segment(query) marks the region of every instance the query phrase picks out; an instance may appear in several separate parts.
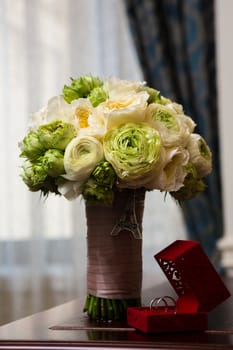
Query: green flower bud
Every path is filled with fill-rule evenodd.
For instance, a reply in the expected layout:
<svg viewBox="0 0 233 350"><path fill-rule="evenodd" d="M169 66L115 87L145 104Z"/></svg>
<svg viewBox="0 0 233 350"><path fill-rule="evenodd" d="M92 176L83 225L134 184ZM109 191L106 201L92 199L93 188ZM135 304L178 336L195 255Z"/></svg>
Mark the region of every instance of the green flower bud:
<svg viewBox="0 0 233 350"><path fill-rule="evenodd" d="M91 176L94 178L97 184L107 187L112 188L116 180L116 175L114 170L110 163L106 161L101 161L103 162L98 163Z"/></svg>
<svg viewBox="0 0 233 350"><path fill-rule="evenodd" d="M201 136L198 141L198 146L200 153L200 155L204 158L208 160L211 160L211 154L210 150L205 141Z"/></svg>
<svg viewBox="0 0 233 350"><path fill-rule="evenodd" d="M90 75L85 75L79 78L75 79L71 78L72 82L70 86L65 85L63 89L63 96L65 100L69 103L73 100L79 98L86 98L90 94L92 90L103 85L103 82L97 77L93 77Z"/></svg>
<svg viewBox="0 0 233 350"><path fill-rule="evenodd" d="M44 196L48 196L49 193L53 193L57 195L60 195L59 191L58 193L58 188L59 182L64 182L64 179L60 178L62 177L55 178L48 176L47 177L41 186L40 190Z"/></svg>
<svg viewBox="0 0 233 350"><path fill-rule="evenodd" d="M64 155L62 151L55 149L51 149L46 151L42 159L42 162L44 166L47 170L47 174L51 176L52 177L56 177L65 173L64 166Z"/></svg>
<svg viewBox="0 0 233 350"><path fill-rule="evenodd" d="M36 132L32 131L30 131L24 138L20 145L22 151L20 155L20 157L24 157L30 159L28 160L34 161L44 153L45 149L41 142L40 141Z"/></svg>
<svg viewBox="0 0 233 350"><path fill-rule="evenodd" d="M83 196L86 201L93 204L98 203L108 205L112 204L114 192L113 191L113 187L115 183L116 179L116 175L110 163L106 161L101 161L103 162L98 163L91 175L89 179L84 183L82 191Z"/></svg>
<svg viewBox="0 0 233 350"><path fill-rule="evenodd" d="M50 193L60 194L58 191L58 187L60 184L65 182L66 180L59 176L56 178L49 176L48 175L47 171L47 167L43 165L43 157L36 163L32 163L28 160L24 162L23 168L23 172L21 176L24 182L28 187L30 191L34 192L39 191L45 196L46 196Z"/></svg>
<svg viewBox="0 0 233 350"><path fill-rule="evenodd" d="M94 204L111 205L113 201L114 193L114 191L107 186L102 186L97 183L95 179L96 178L90 177L84 184L82 189L82 193L84 200L90 204Z"/></svg>
<svg viewBox="0 0 233 350"><path fill-rule="evenodd" d="M36 191L40 190L44 182L47 177L47 168L43 166L42 162L32 163L28 160L24 162L23 168L23 172L21 176L24 182L28 187L30 191Z"/></svg>
<svg viewBox="0 0 233 350"><path fill-rule="evenodd" d="M38 136L40 141L44 147L48 149L53 148L57 149L64 150L69 142L76 136L76 131L73 125L69 123L66 123L62 121L57 120L48 124L40 126L38 130Z"/></svg>
<svg viewBox="0 0 233 350"><path fill-rule="evenodd" d="M93 107L97 107L100 103L104 102L108 97L108 96L107 92L102 88L104 87L95 87L91 92L89 96L89 99L93 106Z"/></svg>
<svg viewBox="0 0 233 350"><path fill-rule="evenodd" d="M70 86L64 85L63 90L63 96L64 100L68 103L70 103L74 100L79 98L79 94L78 93L75 89Z"/></svg>
<svg viewBox="0 0 233 350"><path fill-rule="evenodd" d="M155 103L161 103L162 99L161 101L161 96L160 91L154 89L146 86L144 87L142 87L138 90L140 91L144 91L148 93L149 95L148 101L147 99L148 104Z"/></svg>

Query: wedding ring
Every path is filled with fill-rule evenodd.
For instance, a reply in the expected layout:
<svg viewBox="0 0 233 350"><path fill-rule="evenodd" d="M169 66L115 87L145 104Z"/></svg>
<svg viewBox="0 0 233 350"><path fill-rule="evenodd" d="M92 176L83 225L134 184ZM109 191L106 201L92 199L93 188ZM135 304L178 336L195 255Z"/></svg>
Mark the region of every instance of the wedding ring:
<svg viewBox="0 0 233 350"><path fill-rule="evenodd" d="M170 305L169 304L167 301L167 300L172 301L174 308L174 314L178 313L177 312L176 302L174 298L169 296L164 296L162 297L156 297L151 300L150 305L150 310L153 310L153 308L157 308L161 302L163 302L165 307L165 310L163 311L167 312L169 308ZM154 305L155 303L155 307Z"/></svg>
<svg viewBox="0 0 233 350"><path fill-rule="evenodd" d="M175 315L177 312L177 308L176 301L173 297L169 296L163 296L163 297L166 301L167 299L173 302L173 305L171 306L174 306L174 311Z"/></svg>
<svg viewBox="0 0 233 350"><path fill-rule="evenodd" d="M168 304L166 300L162 297L156 297L152 299L150 303L150 310L154 309L152 308L154 307L154 308L158 307L159 304L162 300L165 306L165 310L169 309L168 308ZM154 303L156 303L156 306L154 306L153 307Z"/></svg>

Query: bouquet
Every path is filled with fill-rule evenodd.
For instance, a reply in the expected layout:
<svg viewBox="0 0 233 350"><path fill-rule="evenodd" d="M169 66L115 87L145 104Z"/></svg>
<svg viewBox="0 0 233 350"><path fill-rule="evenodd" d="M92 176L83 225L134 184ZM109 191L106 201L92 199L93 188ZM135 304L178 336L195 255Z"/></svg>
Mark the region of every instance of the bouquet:
<svg viewBox="0 0 233 350"><path fill-rule="evenodd" d="M122 318L127 306L138 304L137 291L140 287L141 269L141 243L137 239L135 244L124 235L123 252L119 240L112 242L109 236L125 230L132 231L139 226L135 212L139 213L142 203L139 195L135 207L135 196L128 201L125 210L135 220L128 226L121 220L115 231L111 231L115 215L108 208L115 208L113 204L119 193L131 193L156 190L169 194L178 201L188 200L205 190L204 178L210 173L212 166L211 152L203 137L194 132L195 122L185 114L182 106L161 95L156 89L147 86L144 82L123 80L116 78L102 79L88 75L72 79L70 85L65 85L61 95L51 98L45 107L32 115L28 133L20 143L21 152L20 156L24 159L21 176L30 191L39 191L46 196L51 192L71 200L81 196L87 205L95 206L96 210L87 209L87 214L92 216L90 221L100 220L101 226L93 224L94 230L88 230L88 237L93 240L90 244L92 262L87 265L94 269L90 273L94 286L106 281L115 288L119 281L127 281L128 286L136 285L132 299L128 296L126 300L120 297L125 294L123 284L123 293L116 299L99 296L94 287L89 289L85 307L91 319L109 320ZM120 276L117 283L109 280L105 275ZM126 263L120 271L119 264L119 256ZM132 270L139 281L131 279ZM100 209L102 205L105 209L103 217ZM109 271L109 265L113 266L114 271ZM133 260L129 263L127 253ZM110 245L114 245L113 251L109 250ZM100 270L102 275L94 276ZM104 244L109 247L102 250ZM108 237L103 237L106 230ZM96 266L101 259L100 265Z"/></svg>
<svg viewBox="0 0 233 350"><path fill-rule="evenodd" d="M61 195L71 200L81 196L88 202L98 204L111 205L114 197L115 190L143 188L148 191L156 189L168 193L179 201L191 199L206 188L202 179L210 173L212 165L212 159L210 149L201 135L194 133L195 123L190 117L186 116L181 105L161 96L160 92L147 86L144 82L122 80L115 78L100 79L89 75L87 75L71 80L71 85L65 85L61 96L56 96L50 99L45 107L32 115L28 132L20 144L21 152L20 156L25 159L22 169L22 179L31 191L40 191L44 195L51 193Z"/></svg>

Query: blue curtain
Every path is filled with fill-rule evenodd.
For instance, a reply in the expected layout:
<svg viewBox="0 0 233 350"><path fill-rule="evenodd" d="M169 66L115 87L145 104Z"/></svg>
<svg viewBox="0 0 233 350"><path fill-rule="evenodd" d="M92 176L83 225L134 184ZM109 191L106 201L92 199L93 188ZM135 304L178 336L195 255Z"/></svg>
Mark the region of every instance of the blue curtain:
<svg viewBox="0 0 233 350"><path fill-rule="evenodd" d="M215 42L214 0L125 0L129 21L145 80L151 86L161 91L162 94L175 100L182 104L187 115L191 116L197 124L196 132L204 136L212 151L213 157L213 171L206 180L207 190L199 196L182 204L182 208L190 239L199 240L207 254L214 260L216 256L216 243L223 231L221 187L218 125L216 79Z"/></svg>

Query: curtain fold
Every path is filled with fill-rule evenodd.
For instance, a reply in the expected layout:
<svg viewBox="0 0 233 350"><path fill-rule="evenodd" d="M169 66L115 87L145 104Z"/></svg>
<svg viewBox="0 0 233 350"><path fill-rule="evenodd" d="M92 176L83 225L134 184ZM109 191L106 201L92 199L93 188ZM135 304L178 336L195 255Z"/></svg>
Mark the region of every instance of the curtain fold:
<svg viewBox="0 0 233 350"><path fill-rule="evenodd" d="M216 254L216 242L222 235L223 229L222 199L220 165L220 153L219 146L216 79L215 42L215 23L214 0L165 0L161 1L149 0L125 0L131 30L145 79L149 85L161 91L162 94L181 103L184 107L185 113L191 116L197 124L196 132L204 136L212 151L213 157L213 170L206 180L207 186L206 191L194 199L183 203L182 208L189 238L200 241L206 252L218 266L218 261L215 262Z"/></svg>
<svg viewBox="0 0 233 350"><path fill-rule="evenodd" d="M142 74L130 33L123 0L39 0L35 1L23 0L0 0L0 40L3 48L0 52L0 116L1 120L0 137L1 150L0 154L1 166L0 178L1 186L0 217L0 294L2 277L17 292L33 289L36 293L36 307L43 302L39 294L45 279L52 289L84 294L85 286L86 250L86 227L84 205L80 198L71 203L64 198L51 195L46 200L40 197L40 193L30 193L20 177L22 161L19 157L20 151L18 145L26 133L30 114L42 108L50 97L60 94L64 84L69 83L69 77L77 77L84 74L104 76L117 76L123 79L142 80ZM151 277L151 273L154 269L154 253L176 239L182 239L186 234L180 210L172 200L168 200L164 204L163 195L156 191L147 194L144 221L144 280L147 285L153 285L155 281ZM158 279L161 273L158 267ZM180 228L174 231L173 226Z"/></svg>
<svg viewBox="0 0 233 350"><path fill-rule="evenodd" d="M48 277L56 287L66 289L71 285L79 293L85 290L85 216L83 202L79 199L74 202L69 202L64 198L51 195L46 200L40 197L40 193L30 193L20 177L22 161L19 156L20 151L18 144L26 134L30 114L42 108L52 96L60 95L64 84L69 83L69 78L87 74L103 76L112 75L121 76L126 79L140 79L141 73L129 34L123 1L114 0L39 0L35 1L21 0L0 0L0 39L2 46L0 53L0 114L1 122L0 135L1 185L0 218L0 285L1 289L1 277L13 282L15 289L32 289L37 290L43 279Z"/></svg>

